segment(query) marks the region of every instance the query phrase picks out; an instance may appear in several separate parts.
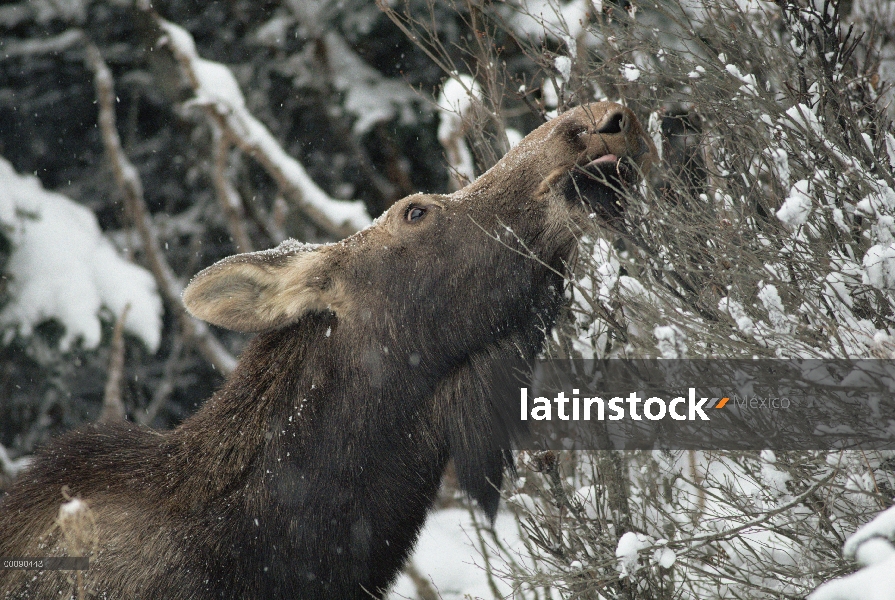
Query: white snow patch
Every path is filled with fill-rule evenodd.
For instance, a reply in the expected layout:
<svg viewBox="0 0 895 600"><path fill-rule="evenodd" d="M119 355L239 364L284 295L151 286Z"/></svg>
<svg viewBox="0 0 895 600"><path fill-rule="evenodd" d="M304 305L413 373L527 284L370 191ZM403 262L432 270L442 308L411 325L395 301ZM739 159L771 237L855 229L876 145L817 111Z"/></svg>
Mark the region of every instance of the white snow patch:
<svg viewBox="0 0 895 600"><path fill-rule="evenodd" d="M638 552L650 546L652 542L651 538L643 534L629 531L622 535L618 543L615 554L618 559L618 563L617 567L623 577L630 575L637 571L638 567Z"/></svg>
<svg viewBox="0 0 895 600"><path fill-rule="evenodd" d="M663 359L681 359L686 358L687 354L686 336L680 328L674 325L668 326L656 326L653 331L653 335L657 340L657 346Z"/></svg>
<svg viewBox="0 0 895 600"><path fill-rule="evenodd" d="M779 333L790 333L790 321L786 314L782 301L775 286L771 284L763 284L763 282L759 282L759 288L758 297L766 309L770 321L775 330Z"/></svg>
<svg viewBox="0 0 895 600"><path fill-rule="evenodd" d="M220 103L233 110L238 110L245 107L245 100L238 83L229 68L221 64L196 57L192 60L192 68L198 83L199 92L194 101L200 104L215 103Z"/></svg>
<svg viewBox="0 0 895 600"><path fill-rule="evenodd" d="M621 70L621 73L625 79L632 82L636 81L640 77L641 73L640 69L634 64L628 63L629 64L624 64Z"/></svg>
<svg viewBox="0 0 895 600"><path fill-rule="evenodd" d="M110 241L103 236L93 212L58 193L45 190L36 178L17 174L10 163L0 157L0 223L9 235L13 248L7 267L11 301L0 313L0 326L9 327L7 343L13 330L25 337L30 336L36 325L55 318L66 330L60 344L66 350L79 337L86 348L95 348L101 341L100 311L104 306L117 316L130 304L124 329L142 340L150 351L155 352L160 344L162 307L154 279L148 271L122 258Z"/></svg>
<svg viewBox="0 0 895 600"><path fill-rule="evenodd" d="M846 558L853 559L865 567L850 575L830 581L822 585L808 596L808 600L892 600L895 596L895 547L889 542L895 538L895 507L891 507L861 527L847 539L842 551Z"/></svg>
<svg viewBox="0 0 895 600"><path fill-rule="evenodd" d="M657 151L659 161L661 162L663 158L663 148L661 130L661 114L657 111L655 111L650 114L647 129Z"/></svg>
<svg viewBox="0 0 895 600"><path fill-rule="evenodd" d="M877 244L870 248L865 255L862 262L863 266L862 283L878 289L895 289L895 243L887 245Z"/></svg>
<svg viewBox="0 0 895 600"><path fill-rule="evenodd" d="M32 458L30 457L21 457L17 459L12 459L4 446L0 443L0 472L3 472L14 478L22 471L30 465Z"/></svg>
<svg viewBox="0 0 895 600"><path fill-rule="evenodd" d="M798 104L788 109L785 113L791 122L801 126L804 130L812 131L820 137L824 137L821 125L814 111L804 104Z"/></svg>
<svg viewBox="0 0 895 600"><path fill-rule="evenodd" d="M383 77L376 69L370 66L335 32L328 32L325 37L334 86L345 94L343 107L356 118L353 128L355 134L362 135L380 122L389 121L398 115L403 123L412 123L417 117L416 103L418 97L411 87L402 80Z"/></svg>
<svg viewBox="0 0 895 600"><path fill-rule="evenodd" d="M508 24L520 35L538 38L546 35L564 42L570 55L574 58L577 50L577 41L584 31L588 21L588 14L592 9L598 15L602 10L602 0L573 0L567 3L558 2L554 0L521 0Z"/></svg>
<svg viewBox="0 0 895 600"><path fill-rule="evenodd" d="M725 297L720 300L718 306L719 310L726 312L733 318L736 323L739 330L748 335L754 334L754 322L746 313L743 305L735 300Z"/></svg>
<svg viewBox="0 0 895 600"><path fill-rule="evenodd" d="M895 540L895 507L891 507L878 515L871 521L858 528L847 540L843 547L843 553L846 558L856 558L859 546L872 539L877 538L881 538L891 540Z"/></svg>
<svg viewBox="0 0 895 600"><path fill-rule="evenodd" d="M803 179L795 183L792 187L789 195L775 215L792 230L797 229L805 223L811 211L812 205L811 197L809 194L809 181Z"/></svg>
<svg viewBox="0 0 895 600"><path fill-rule="evenodd" d="M572 61L569 57L563 56L557 56L554 61L554 65L558 72L563 83L567 83L571 77Z"/></svg>
<svg viewBox="0 0 895 600"><path fill-rule="evenodd" d="M895 594L895 556L885 561L860 570L846 577L835 579L824 584L818 588L808 596L808 600L893 600Z"/></svg>
<svg viewBox="0 0 895 600"><path fill-rule="evenodd" d="M416 545L412 560L419 572L432 583L443 600L464 600L468 598L489 598L493 596L478 548L479 542L468 510L455 508L441 510L431 513ZM520 539L515 520L509 514L500 513L495 523L495 534L511 555L503 559L490 542L490 535L486 534L491 552L490 561L495 572L506 572L510 568L507 559L519 560L526 551ZM395 600L418 597L415 586L406 574L402 574L387 596L388 600ZM498 576L493 578L501 597L509 597L513 594L510 585Z"/></svg>
<svg viewBox="0 0 895 600"><path fill-rule="evenodd" d="M676 553L672 550L668 548L659 548L654 553L652 558L653 562L662 567L668 569L672 567L676 561Z"/></svg>
<svg viewBox="0 0 895 600"><path fill-rule="evenodd" d="M788 161L788 153L782 148L768 148L764 151L770 160L778 180L783 185L789 185L790 177L790 169Z"/></svg>
<svg viewBox="0 0 895 600"><path fill-rule="evenodd" d="M464 74L456 74L445 81L437 103L440 115L439 125L437 134L439 141L445 149L449 163L453 169L469 182L475 180L475 173L473 156L464 139L465 132L464 119L468 113L479 100L482 94L481 88L471 76Z"/></svg>
<svg viewBox="0 0 895 600"><path fill-rule="evenodd" d="M740 87L740 91L747 95L758 96L757 87L757 82L755 76L751 74L742 74L737 66L732 64L725 65L725 70L730 74L742 82L744 84Z"/></svg>
<svg viewBox="0 0 895 600"><path fill-rule="evenodd" d="M514 148L521 142L524 137L521 132L516 129L512 128L506 128L505 131L510 148Z"/></svg>

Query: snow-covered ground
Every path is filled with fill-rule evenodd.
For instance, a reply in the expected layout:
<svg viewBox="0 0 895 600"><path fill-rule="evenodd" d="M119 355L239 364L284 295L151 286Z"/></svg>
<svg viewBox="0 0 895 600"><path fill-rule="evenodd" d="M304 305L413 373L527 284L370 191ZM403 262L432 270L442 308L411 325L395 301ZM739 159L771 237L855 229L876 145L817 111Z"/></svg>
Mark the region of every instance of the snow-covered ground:
<svg viewBox="0 0 895 600"><path fill-rule="evenodd" d="M481 554L478 550L480 543L469 512L458 507L432 512L416 546L412 561L422 576L428 579L443 600L459 600L467 598L493 598ZM517 559L525 550L512 514L500 512L495 523L496 536ZM396 600L417 597L416 587L406 574L402 574L388 596L388 600ZM495 576L493 580L502 596L509 596L512 590L508 584ZM492 555L492 568L498 572L506 571L506 563L499 559L494 559L495 551ZM484 522L484 516L479 515L480 522Z"/></svg>

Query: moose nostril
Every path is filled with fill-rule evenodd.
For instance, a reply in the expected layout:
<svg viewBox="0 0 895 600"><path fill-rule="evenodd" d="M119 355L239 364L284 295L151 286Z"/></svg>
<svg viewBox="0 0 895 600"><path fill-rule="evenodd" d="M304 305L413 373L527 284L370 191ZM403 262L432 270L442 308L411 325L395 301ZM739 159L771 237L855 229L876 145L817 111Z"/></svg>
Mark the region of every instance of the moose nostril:
<svg viewBox="0 0 895 600"><path fill-rule="evenodd" d="M620 133L627 128L626 118L624 112L618 111L606 117L598 129L598 133L609 134L613 134Z"/></svg>

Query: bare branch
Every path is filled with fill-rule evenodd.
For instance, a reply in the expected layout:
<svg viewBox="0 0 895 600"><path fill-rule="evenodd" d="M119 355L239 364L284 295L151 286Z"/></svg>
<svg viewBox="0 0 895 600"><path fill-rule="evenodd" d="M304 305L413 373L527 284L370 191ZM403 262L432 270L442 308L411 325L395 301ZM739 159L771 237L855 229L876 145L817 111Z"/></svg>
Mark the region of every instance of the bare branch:
<svg viewBox="0 0 895 600"><path fill-rule="evenodd" d="M213 179L219 203L225 216L229 231L239 252L250 252L254 248L244 228L244 213L240 196L231 183L227 175L228 157L231 144L219 127L213 125L214 165L214 172Z"/></svg>
<svg viewBox="0 0 895 600"><path fill-rule="evenodd" d="M87 62L94 74L94 81L99 108L99 123L103 141L117 184L123 195L127 210L140 236L148 265L163 295L178 317L184 334L194 342L204 357L225 375L234 368L236 361L210 332L207 326L186 313L180 298L183 287L167 262L159 244L154 226L146 208L142 186L137 170L127 158L122 148L115 124L113 78L98 49L91 43L87 44Z"/></svg>
<svg viewBox="0 0 895 600"><path fill-rule="evenodd" d="M125 356L124 331L124 323L131 306L128 302L117 319L113 333L107 379L104 395L103 408L100 417L100 422L110 422L124 420L126 415L121 393L121 382L123 373Z"/></svg>

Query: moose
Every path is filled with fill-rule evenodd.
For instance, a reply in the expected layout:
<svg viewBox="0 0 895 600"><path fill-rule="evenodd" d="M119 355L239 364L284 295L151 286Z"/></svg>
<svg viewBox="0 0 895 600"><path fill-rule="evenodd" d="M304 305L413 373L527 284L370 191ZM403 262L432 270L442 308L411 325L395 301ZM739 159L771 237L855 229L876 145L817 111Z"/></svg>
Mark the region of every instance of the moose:
<svg viewBox="0 0 895 600"><path fill-rule="evenodd" d="M603 101L578 107L539 126L479 179L452 195L416 194L400 200L369 227L335 244L311 245L288 241L271 250L230 256L198 273L186 288L182 299L193 316L231 330L255 333L223 387L177 428L162 433L127 422L91 424L66 434L43 449L0 504L0 557L74 556L55 519L65 498L76 498L90 509L93 545L81 583L87 594L105 598L209 599L214 598L381 598L402 568L435 499L448 462L453 459L460 487L494 520L504 470L512 467L513 428L502 423L494 398L484 392L493 360L536 357L564 302L564 289L579 237L595 213L609 220L622 214L623 187L635 183L656 159L655 147L630 109ZM71 571L0 571L0 599L49 598L72 593Z"/></svg>

